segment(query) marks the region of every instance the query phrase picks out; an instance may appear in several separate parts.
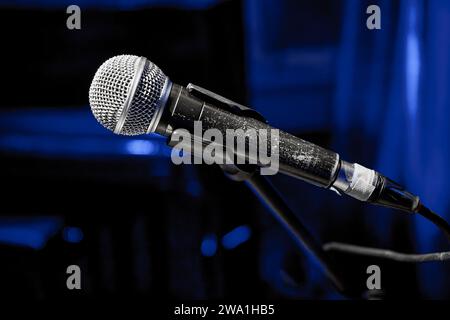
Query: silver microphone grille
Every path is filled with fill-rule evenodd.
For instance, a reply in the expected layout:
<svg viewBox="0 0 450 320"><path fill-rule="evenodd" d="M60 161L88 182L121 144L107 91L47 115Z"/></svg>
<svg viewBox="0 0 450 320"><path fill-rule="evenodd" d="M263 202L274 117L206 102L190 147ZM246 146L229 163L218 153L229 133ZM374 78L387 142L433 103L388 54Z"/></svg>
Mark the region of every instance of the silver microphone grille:
<svg viewBox="0 0 450 320"><path fill-rule="evenodd" d="M108 129L122 135L138 135L153 132L159 120L170 91L171 83L167 76L154 64L145 58L132 55L119 55L109 59L100 66L94 77L89 90L89 100L92 112L99 123Z"/></svg>

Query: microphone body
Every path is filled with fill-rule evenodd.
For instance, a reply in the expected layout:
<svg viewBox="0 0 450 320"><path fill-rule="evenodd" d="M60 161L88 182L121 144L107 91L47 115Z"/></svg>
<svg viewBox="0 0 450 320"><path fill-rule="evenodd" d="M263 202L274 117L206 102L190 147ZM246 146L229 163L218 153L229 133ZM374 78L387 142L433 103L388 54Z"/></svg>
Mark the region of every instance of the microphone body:
<svg viewBox="0 0 450 320"><path fill-rule="evenodd" d="M217 129L225 136L227 130L245 130L254 129L257 134L261 130L268 132L275 129L266 123L252 117L233 113L203 100L192 93L192 89L197 87L191 85L186 88L173 83L171 90L159 123L156 127L155 132L168 137L178 128L182 128L194 133L194 121L201 121L203 131L210 129ZM318 186L327 188L332 185L337 175L340 163L338 154L279 130L278 151L279 171L283 173L303 180ZM219 97L214 94L214 98ZM219 99L217 104L221 104Z"/></svg>

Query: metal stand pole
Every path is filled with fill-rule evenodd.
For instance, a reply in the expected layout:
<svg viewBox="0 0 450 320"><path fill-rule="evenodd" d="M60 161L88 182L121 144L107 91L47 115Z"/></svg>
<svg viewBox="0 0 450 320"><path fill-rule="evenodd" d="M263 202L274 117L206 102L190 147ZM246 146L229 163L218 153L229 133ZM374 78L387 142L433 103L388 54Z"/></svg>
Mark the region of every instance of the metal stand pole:
<svg viewBox="0 0 450 320"><path fill-rule="evenodd" d="M306 248L315 258L320 266L339 291L344 294L345 288L333 266L330 262L328 257L319 244L296 215L294 214L268 180L256 173L243 180L247 183L247 184L261 200L263 202L268 206L272 214L290 234L300 248Z"/></svg>

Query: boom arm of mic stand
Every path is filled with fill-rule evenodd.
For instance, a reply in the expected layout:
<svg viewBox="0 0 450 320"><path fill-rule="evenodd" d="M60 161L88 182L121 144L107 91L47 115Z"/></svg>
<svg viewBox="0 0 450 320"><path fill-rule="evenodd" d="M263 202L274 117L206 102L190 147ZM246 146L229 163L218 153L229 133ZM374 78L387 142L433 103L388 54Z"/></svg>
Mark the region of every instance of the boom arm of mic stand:
<svg viewBox="0 0 450 320"><path fill-rule="evenodd" d="M275 189L266 178L260 175L258 171L250 173L241 170L235 166L221 166L225 173L232 179L238 181L245 181L250 188L269 209L273 216L289 233L296 243L298 247L307 249L310 254L314 257L319 265L340 293L346 294L347 290L337 273L328 256L303 223L293 212Z"/></svg>

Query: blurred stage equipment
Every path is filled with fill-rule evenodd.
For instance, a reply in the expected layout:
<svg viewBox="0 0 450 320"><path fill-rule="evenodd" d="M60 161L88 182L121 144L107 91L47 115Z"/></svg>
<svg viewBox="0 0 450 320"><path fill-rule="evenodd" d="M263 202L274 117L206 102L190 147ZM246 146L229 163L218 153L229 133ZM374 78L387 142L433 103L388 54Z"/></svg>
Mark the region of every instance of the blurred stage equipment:
<svg viewBox="0 0 450 320"><path fill-rule="evenodd" d="M117 134L128 135L136 135L156 133L169 138L170 142L180 129L186 129L194 134L194 121L201 121L204 129L218 129L224 134L227 129L265 129L269 131L273 129L260 114L253 110L190 83L186 88L174 83L154 64L145 58L131 55L121 55L109 59L101 65L95 75L90 87L89 98L92 111L97 120L105 127ZM279 135L279 163L281 172L321 187L332 189L340 194L346 194L359 200L422 215L437 225L450 237L450 226L446 221L422 205L418 197L410 193L394 182L375 171L354 163L349 163L340 159L338 154L281 131ZM298 242L306 246L321 263L324 269L339 289L343 288L326 256L321 248L272 187L257 173L262 164L254 166L221 165L225 172L235 179L247 181L252 188L269 206L276 217ZM194 135L193 139L202 139L203 147L212 143ZM234 157L243 157L235 152Z"/></svg>

